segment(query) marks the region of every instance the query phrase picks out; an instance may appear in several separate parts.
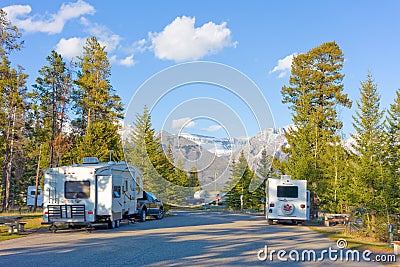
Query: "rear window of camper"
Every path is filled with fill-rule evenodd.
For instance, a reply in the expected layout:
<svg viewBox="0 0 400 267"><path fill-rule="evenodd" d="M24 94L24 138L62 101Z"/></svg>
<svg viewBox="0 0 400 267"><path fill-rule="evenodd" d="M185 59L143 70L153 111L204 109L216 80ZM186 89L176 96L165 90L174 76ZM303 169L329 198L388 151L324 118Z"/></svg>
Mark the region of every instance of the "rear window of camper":
<svg viewBox="0 0 400 267"><path fill-rule="evenodd" d="M277 186L277 197L288 198L298 198L298 187L296 186Z"/></svg>
<svg viewBox="0 0 400 267"><path fill-rule="evenodd" d="M65 197L68 199L85 198L89 198L90 196L90 182L88 181L66 181L65 184Z"/></svg>

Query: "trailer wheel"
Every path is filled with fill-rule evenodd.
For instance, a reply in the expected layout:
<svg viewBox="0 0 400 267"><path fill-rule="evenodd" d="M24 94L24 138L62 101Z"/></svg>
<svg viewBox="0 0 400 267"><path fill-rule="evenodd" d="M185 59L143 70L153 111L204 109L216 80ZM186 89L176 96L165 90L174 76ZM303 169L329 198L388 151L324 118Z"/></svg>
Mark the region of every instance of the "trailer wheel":
<svg viewBox="0 0 400 267"><path fill-rule="evenodd" d="M268 220L268 225L272 225L273 224L273 220L269 219Z"/></svg>
<svg viewBox="0 0 400 267"><path fill-rule="evenodd" d="M146 220L147 213L146 215L146 210L142 209L140 213L140 220L141 222L145 222Z"/></svg>
<svg viewBox="0 0 400 267"><path fill-rule="evenodd" d="M115 220L115 228L119 228L120 226L120 220Z"/></svg>
<svg viewBox="0 0 400 267"><path fill-rule="evenodd" d="M109 220L108 223L108 228L110 229L114 229L115 228L115 224L114 221Z"/></svg>
<svg viewBox="0 0 400 267"><path fill-rule="evenodd" d="M58 227L53 223L52 223L49 228L49 232L50 230L53 234L54 233L57 231Z"/></svg>

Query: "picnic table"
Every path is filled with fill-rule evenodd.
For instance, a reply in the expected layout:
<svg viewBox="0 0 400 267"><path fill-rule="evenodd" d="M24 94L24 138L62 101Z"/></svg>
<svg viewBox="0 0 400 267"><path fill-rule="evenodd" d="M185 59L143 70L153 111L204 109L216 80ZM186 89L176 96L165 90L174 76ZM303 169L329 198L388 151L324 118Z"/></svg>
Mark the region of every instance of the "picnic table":
<svg viewBox="0 0 400 267"><path fill-rule="evenodd" d="M8 226L8 234L24 232L24 227L26 223L27 222L21 222L21 221L23 217L21 216L0 216L0 225L3 225Z"/></svg>

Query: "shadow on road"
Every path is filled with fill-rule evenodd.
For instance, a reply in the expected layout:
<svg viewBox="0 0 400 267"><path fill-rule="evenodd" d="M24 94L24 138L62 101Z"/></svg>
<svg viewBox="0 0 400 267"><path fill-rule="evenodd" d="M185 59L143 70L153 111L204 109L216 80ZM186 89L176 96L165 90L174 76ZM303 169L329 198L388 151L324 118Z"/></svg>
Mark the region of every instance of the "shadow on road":
<svg viewBox="0 0 400 267"><path fill-rule="evenodd" d="M313 249L317 252L334 246L334 243L305 227L299 226L277 225L268 226L264 218L250 215L213 212L192 212L181 211L175 212L161 220L150 220L144 223L124 224L118 229L109 230L100 228L90 234L83 231L74 231L40 234L24 238L26 241L3 242L0 251L2 265L7 266L21 265L26 266L38 266L48 262L53 266L120 266L124 265L135 266L263 266L272 264L278 266L308 266L312 265L319 266L323 262L278 262L275 256L273 263L268 259L261 261L257 258L257 253L266 246L272 250L286 249L293 250ZM324 261L324 266L336 266L334 261ZM350 266L357 266L353 261Z"/></svg>

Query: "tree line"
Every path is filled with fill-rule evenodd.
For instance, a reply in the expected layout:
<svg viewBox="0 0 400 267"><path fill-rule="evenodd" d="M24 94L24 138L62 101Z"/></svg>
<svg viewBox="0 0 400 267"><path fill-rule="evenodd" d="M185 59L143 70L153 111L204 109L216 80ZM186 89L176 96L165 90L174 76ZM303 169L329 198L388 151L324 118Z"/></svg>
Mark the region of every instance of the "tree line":
<svg viewBox="0 0 400 267"><path fill-rule="evenodd" d="M281 88L282 101L291 110L293 125L286 134L288 145L281 149L289 155L284 161L263 157L263 161L269 160L273 167L270 171L263 171L262 179L288 173L293 179L308 180L308 188L312 193L314 201L312 213L316 215L320 212L333 213L344 213L363 218L369 235L379 238L384 238L389 224L394 223L399 215L400 207L400 90L397 90L393 102L386 111L380 105L380 95L372 74L368 72L365 80L361 81L359 89L360 96L356 103L357 108L353 120L354 134L351 134L350 146L345 144L343 136L341 115L352 106L352 102L344 92L342 67L344 60L343 52L335 42L327 42L295 57L292 63L289 85ZM228 204L237 209L240 195L250 200L243 202L246 208L254 208L254 200L248 189L242 187L249 187L248 171L241 171L242 175L235 179L238 183L228 195ZM239 165L245 169L249 166L239 158ZM233 178L236 172L234 167Z"/></svg>
<svg viewBox="0 0 400 267"><path fill-rule="evenodd" d="M118 120L123 118L123 106L121 100L110 83L111 68L104 46L101 46L95 37L88 38L83 48L83 54L74 62L67 63L60 54L53 50L46 58L46 65L39 70L34 84L28 91L27 76L22 66L14 67L10 60L10 55L21 50L23 44L19 30L8 21L6 13L0 10L0 127L0 159L2 163L1 189L0 191L1 209L5 210L14 205L22 205L28 184L40 184L43 169L76 163L81 163L83 156L96 156L102 161L107 161L112 150L112 160L123 160L122 142L118 133Z"/></svg>

